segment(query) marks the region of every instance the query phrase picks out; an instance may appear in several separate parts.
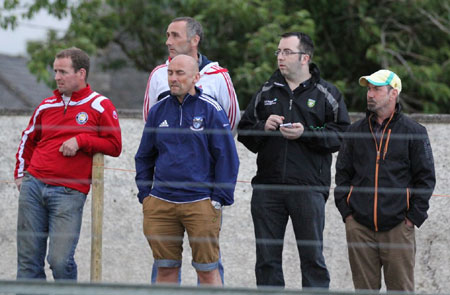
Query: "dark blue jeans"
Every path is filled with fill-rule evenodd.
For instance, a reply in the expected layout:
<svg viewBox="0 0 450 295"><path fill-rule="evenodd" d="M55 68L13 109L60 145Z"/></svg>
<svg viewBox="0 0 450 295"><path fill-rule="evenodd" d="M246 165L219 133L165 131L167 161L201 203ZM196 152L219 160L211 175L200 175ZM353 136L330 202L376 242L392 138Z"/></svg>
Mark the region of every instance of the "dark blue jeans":
<svg viewBox="0 0 450 295"><path fill-rule="evenodd" d="M288 218L291 218L299 252L303 287L320 288L329 288L330 279L323 255L323 233L325 218L325 203L326 199L323 193L311 191L296 191L287 186L286 189L264 190L258 188L253 190L251 205L251 210L254 226L256 242L256 264L255 269L257 286L277 286L284 287L285 283L282 268L282 260L283 242Z"/></svg>
<svg viewBox="0 0 450 295"><path fill-rule="evenodd" d="M84 204L86 199L86 195L78 191L65 187L48 185L26 173L23 179L19 197L17 232L17 279L45 279L46 275L44 269L47 246L47 240L49 240L48 255L47 259L53 274L54 279L66 279L77 280L77 266L74 260L74 254L79 238Z"/></svg>

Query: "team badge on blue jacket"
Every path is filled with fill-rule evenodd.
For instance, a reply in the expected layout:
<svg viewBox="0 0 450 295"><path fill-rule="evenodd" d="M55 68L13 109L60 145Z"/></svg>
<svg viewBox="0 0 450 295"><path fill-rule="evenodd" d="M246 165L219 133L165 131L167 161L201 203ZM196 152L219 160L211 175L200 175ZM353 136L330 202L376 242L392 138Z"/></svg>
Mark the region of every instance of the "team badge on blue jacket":
<svg viewBox="0 0 450 295"><path fill-rule="evenodd" d="M77 114L76 119L77 123L80 125L84 125L88 120L88 114L85 112L81 112Z"/></svg>
<svg viewBox="0 0 450 295"><path fill-rule="evenodd" d="M190 128L195 131L200 131L204 129L204 126L203 117L194 117L193 119L193 123L191 127Z"/></svg>
<svg viewBox="0 0 450 295"><path fill-rule="evenodd" d="M312 99L308 99L307 104L308 107L311 108L315 106L316 100Z"/></svg>

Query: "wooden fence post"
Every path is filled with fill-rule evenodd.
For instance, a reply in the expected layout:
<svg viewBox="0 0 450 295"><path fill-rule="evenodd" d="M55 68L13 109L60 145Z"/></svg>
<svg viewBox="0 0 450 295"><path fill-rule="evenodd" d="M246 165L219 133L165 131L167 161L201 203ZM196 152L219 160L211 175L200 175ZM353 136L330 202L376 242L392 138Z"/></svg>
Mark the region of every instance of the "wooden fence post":
<svg viewBox="0 0 450 295"><path fill-rule="evenodd" d="M91 263L90 278L92 282L97 282L101 281L102 275L102 236L103 214L104 192L104 154L98 153L93 156L92 179L92 203L91 214L92 218L91 225Z"/></svg>

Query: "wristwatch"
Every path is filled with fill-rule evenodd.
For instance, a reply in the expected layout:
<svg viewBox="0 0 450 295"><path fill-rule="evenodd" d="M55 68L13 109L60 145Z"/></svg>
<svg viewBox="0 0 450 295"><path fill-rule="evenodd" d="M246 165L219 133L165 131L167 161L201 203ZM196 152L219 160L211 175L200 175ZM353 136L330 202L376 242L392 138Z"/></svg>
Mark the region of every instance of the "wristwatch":
<svg viewBox="0 0 450 295"><path fill-rule="evenodd" d="M211 200L211 203L212 205L215 209L220 210L222 206L220 202L213 200Z"/></svg>

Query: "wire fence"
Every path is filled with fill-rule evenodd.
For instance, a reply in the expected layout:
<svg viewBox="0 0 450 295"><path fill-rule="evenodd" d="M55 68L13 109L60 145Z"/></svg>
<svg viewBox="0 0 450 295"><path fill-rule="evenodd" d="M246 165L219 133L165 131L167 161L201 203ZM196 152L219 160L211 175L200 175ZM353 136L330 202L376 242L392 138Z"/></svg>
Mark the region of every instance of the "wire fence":
<svg viewBox="0 0 450 295"><path fill-rule="evenodd" d="M360 290L352 292L346 291L335 291L315 289L291 290L285 290L278 288L272 288L268 287L255 289L253 288L222 288L204 287L200 288L196 287L187 287L156 285L113 284L95 283L52 282L38 281L10 281L0 280L0 295L26 294L43 295L125 295L129 294L138 295L145 295L149 294L162 295L172 295L176 294L191 295L206 295L221 294L240 295L263 294L286 295L300 294L307 295L375 295L384 294L401 295L405 294L410 295L418 294L425 295L433 295L433 293L397 292L396 291L384 292L365 290ZM443 292L438 294L445 295Z"/></svg>
<svg viewBox="0 0 450 295"><path fill-rule="evenodd" d="M189 292L207 292L205 294L215 294L219 293L242 294L262 293L281 294L290 294L291 290L283 290L275 289L271 290L237 289L230 288L222 289L192 288L192 290L188 287L183 288L165 287L158 288L145 286L113 285L76 284L72 285L69 283L66 285L40 283L16 282L1 281L0 284L0 294L18 293L49 294L115 294L121 289L125 294L133 292L135 294L148 293L165 294L169 292L173 293L180 292L184 294L192 294ZM292 243L298 245L336 247L346 247L347 244L344 237L338 240L326 240L322 245L322 242L307 240L294 240L294 241L254 239L248 236L247 240L252 240L257 243L276 244L282 245ZM299 185L276 185L269 184L265 185L253 185L253 188L273 190L289 190L302 192L305 191L317 190L334 191L336 187ZM127 181L129 186L135 186L134 179L135 170L130 167L117 167L105 165L104 169L110 172L127 174L123 178L128 179ZM355 292L319 291L301 291L302 294L374 294L378 292ZM246 178L254 175L248 175L245 177L240 177L237 181L237 187L251 192L251 178ZM166 182L163 184L171 187L194 186L211 186L211 184L200 183L172 182ZM393 194L404 193L404 190L390 187L379 187L378 191ZM394 140L414 137L410 134L391 135L391 140ZM406 246L401 244L376 245L376 246L394 248L401 248ZM112 191L124 184L120 183L109 182L109 189ZM368 135L356 134L344 134L343 137L365 138ZM442 193L432 195L433 198L445 198L450 197L450 194ZM14 184L14 181L5 178L0 180L0 184ZM236 237L234 241L226 241L229 243L242 243L242 237ZM360 190L368 192L373 192L373 188L370 187L366 188L360 188ZM367 244L359 244L357 243L353 246L362 247L367 247L372 246ZM423 136L417 136L416 140L422 140ZM176 132L173 130L164 130L164 132ZM147 130L154 133L157 130ZM171 237L174 239L180 239L180 237ZM230 184L223 184L224 188ZM69 181L81 181L72 179ZM149 247L144 244L143 247ZM275 134L272 136L280 136ZM130 156L130 152L126 155ZM222 184L214 184L220 186ZM298 294L298 290L294 291Z"/></svg>

